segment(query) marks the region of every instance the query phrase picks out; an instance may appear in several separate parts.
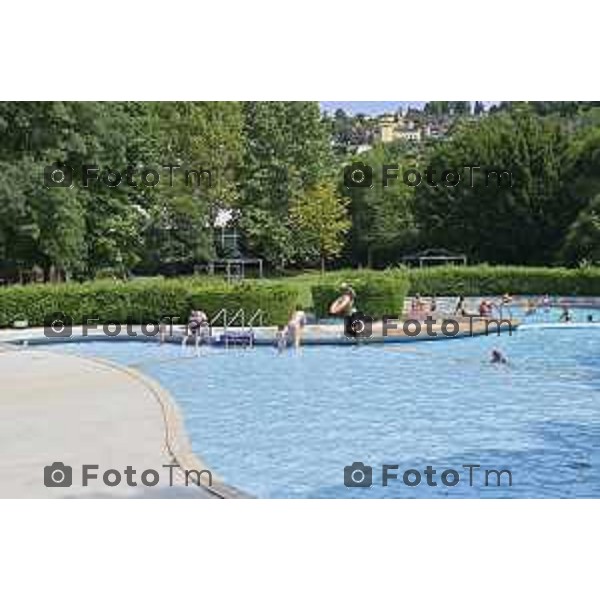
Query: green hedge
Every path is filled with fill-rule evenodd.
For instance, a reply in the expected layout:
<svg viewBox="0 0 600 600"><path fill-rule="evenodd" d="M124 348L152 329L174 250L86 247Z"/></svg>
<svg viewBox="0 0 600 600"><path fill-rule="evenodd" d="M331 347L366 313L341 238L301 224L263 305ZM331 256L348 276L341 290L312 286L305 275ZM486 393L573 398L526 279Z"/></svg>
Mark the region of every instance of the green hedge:
<svg viewBox="0 0 600 600"><path fill-rule="evenodd" d="M400 271L394 270L380 272L364 271L340 272L324 277L312 286L313 307L317 318L326 318L330 316L329 309L331 304L340 294L340 287L343 282L350 284L357 294L355 306L358 310L374 318L380 318L385 315L401 315L403 308L404 302L409 286L409 281Z"/></svg>
<svg viewBox="0 0 600 600"><path fill-rule="evenodd" d="M433 295L498 295L506 292L514 294L534 294L600 296L600 268L567 269L563 268L528 267L495 267L483 265L467 267L437 267L405 270L410 280L410 294Z"/></svg>
<svg viewBox="0 0 600 600"><path fill-rule="evenodd" d="M114 322L125 323L128 318L137 323L176 316L184 323L193 308L203 309L211 318L224 308L228 310L228 319L239 309L244 309L246 319L258 310L263 310L263 324L269 325L286 323L297 302L298 290L283 283L242 283L230 285L220 281L190 278L171 280L156 280L140 282L119 282L99 281L81 284L38 285L16 286L0 288L0 327L8 327L17 319L27 319L31 326L43 326L45 317L54 313L64 313L72 318L74 324L82 324L84 317L98 318L100 322Z"/></svg>
<svg viewBox="0 0 600 600"><path fill-rule="evenodd" d="M219 279L209 278L153 279L129 282L97 281L81 284L15 286L0 288L0 327L8 327L17 319L26 318L31 326L42 326L45 316L60 312L71 316L75 324L82 324L84 316L99 318L101 322L114 321L122 323L129 317L136 322L156 320L165 316L177 316L184 323L192 308L200 308L212 317L224 307L230 315L243 308L247 318L259 309L263 311L263 323L267 325L285 324L301 294L306 308L310 289L314 310L318 318L327 318L330 304L339 296L341 282L349 282L357 292L356 308L376 318L401 313L406 293L426 295L497 295L506 292L514 294L600 296L600 268L583 268L579 269L528 267L494 267L482 265L469 267L438 267L419 269L391 269L386 271L352 270L334 272L325 275L276 280L260 280L229 285Z"/></svg>

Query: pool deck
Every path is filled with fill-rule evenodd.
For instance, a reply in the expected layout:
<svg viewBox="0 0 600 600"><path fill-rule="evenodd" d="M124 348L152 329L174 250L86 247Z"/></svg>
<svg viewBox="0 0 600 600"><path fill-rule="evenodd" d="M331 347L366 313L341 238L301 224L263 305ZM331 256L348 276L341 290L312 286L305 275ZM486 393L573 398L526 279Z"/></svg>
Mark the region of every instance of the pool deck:
<svg viewBox="0 0 600 600"><path fill-rule="evenodd" d="M165 498L175 497L190 498L245 497L242 493L219 482L214 471L212 488L185 485L184 469L200 471L209 468L192 453L176 407L166 391L140 373L103 361L32 349L16 349L0 345L0 498L57 498L61 497L122 498L132 497ZM72 487L45 487L44 482L44 467L58 461L72 467L73 483ZM141 486L140 474L148 468L159 472L160 482L156 487ZM102 482L102 474L109 469L116 469L122 473L121 485L109 487ZM82 464L98 465L98 479L90 481L87 487L82 486ZM137 487L128 486L123 472L130 465L136 472L132 479L138 483ZM206 473L202 481L207 484Z"/></svg>

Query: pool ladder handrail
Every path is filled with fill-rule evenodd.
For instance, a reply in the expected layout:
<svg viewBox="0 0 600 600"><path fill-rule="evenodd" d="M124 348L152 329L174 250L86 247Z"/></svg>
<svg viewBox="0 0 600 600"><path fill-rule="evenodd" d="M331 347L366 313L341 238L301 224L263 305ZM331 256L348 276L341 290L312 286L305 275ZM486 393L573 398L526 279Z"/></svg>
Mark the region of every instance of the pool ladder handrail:
<svg viewBox="0 0 600 600"><path fill-rule="evenodd" d="M250 341L248 345L252 348L254 344L254 322L258 316L259 322L259 326L262 327L263 321L262 322L263 314L262 309L257 309L247 322L247 326L246 328L245 311L243 308L238 309L230 320L227 319L227 308L222 308L209 322L210 334L212 338L212 328L222 315L223 319L223 333L225 341L225 347L229 348L229 339L227 335L227 328L236 322L240 317L242 321L241 332L243 334L247 333Z"/></svg>

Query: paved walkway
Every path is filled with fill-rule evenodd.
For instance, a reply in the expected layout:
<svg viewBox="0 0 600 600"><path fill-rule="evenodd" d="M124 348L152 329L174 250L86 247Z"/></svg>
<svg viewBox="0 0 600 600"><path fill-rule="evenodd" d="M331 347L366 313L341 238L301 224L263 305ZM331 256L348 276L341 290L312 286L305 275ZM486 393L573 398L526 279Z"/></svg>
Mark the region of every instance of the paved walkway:
<svg viewBox="0 0 600 600"><path fill-rule="evenodd" d="M0 498L100 497L211 497L236 494L217 481L213 473L213 493L194 485L184 486L184 469L207 469L191 452L175 407L165 391L155 383L136 372L99 361L46 351L16 350L0 346ZM46 487L44 483L44 467L58 461L72 467L72 487ZM149 469L157 470L160 480L156 487L142 486L141 473ZM91 479L88 486L82 486L83 464L98 465L97 479ZM103 474L110 469L115 469L121 473L121 484L110 488L103 481ZM138 483L137 487L128 486L125 470L130 465L135 471L129 479ZM153 482L154 474L148 473L147 482ZM181 468L164 466L179 464ZM201 481L208 481L206 472ZM170 486L171 474L174 486Z"/></svg>

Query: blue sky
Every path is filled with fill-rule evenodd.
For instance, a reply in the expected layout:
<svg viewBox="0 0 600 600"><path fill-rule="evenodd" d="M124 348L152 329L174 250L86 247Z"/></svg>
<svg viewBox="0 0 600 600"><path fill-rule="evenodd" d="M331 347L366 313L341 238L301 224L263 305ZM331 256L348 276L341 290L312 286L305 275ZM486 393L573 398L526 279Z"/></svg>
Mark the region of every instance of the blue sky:
<svg viewBox="0 0 600 600"><path fill-rule="evenodd" d="M333 112L340 107L345 111L352 114L361 113L371 115L378 115L387 112L395 112L401 106L408 106L421 107L426 103L423 101L320 101L321 109L329 112Z"/></svg>
<svg viewBox="0 0 600 600"><path fill-rule="evenodd" d="M361 113L369 115L378 115L388 112L388 113L395 112L400 106L405 107L410 106L422 108L426 102L424 101L321 101L320 103L322 110L332 113L337 109L342 108L346 113L355 114ZM482 101L487 106L498 103L498 101Z"/></svg>

